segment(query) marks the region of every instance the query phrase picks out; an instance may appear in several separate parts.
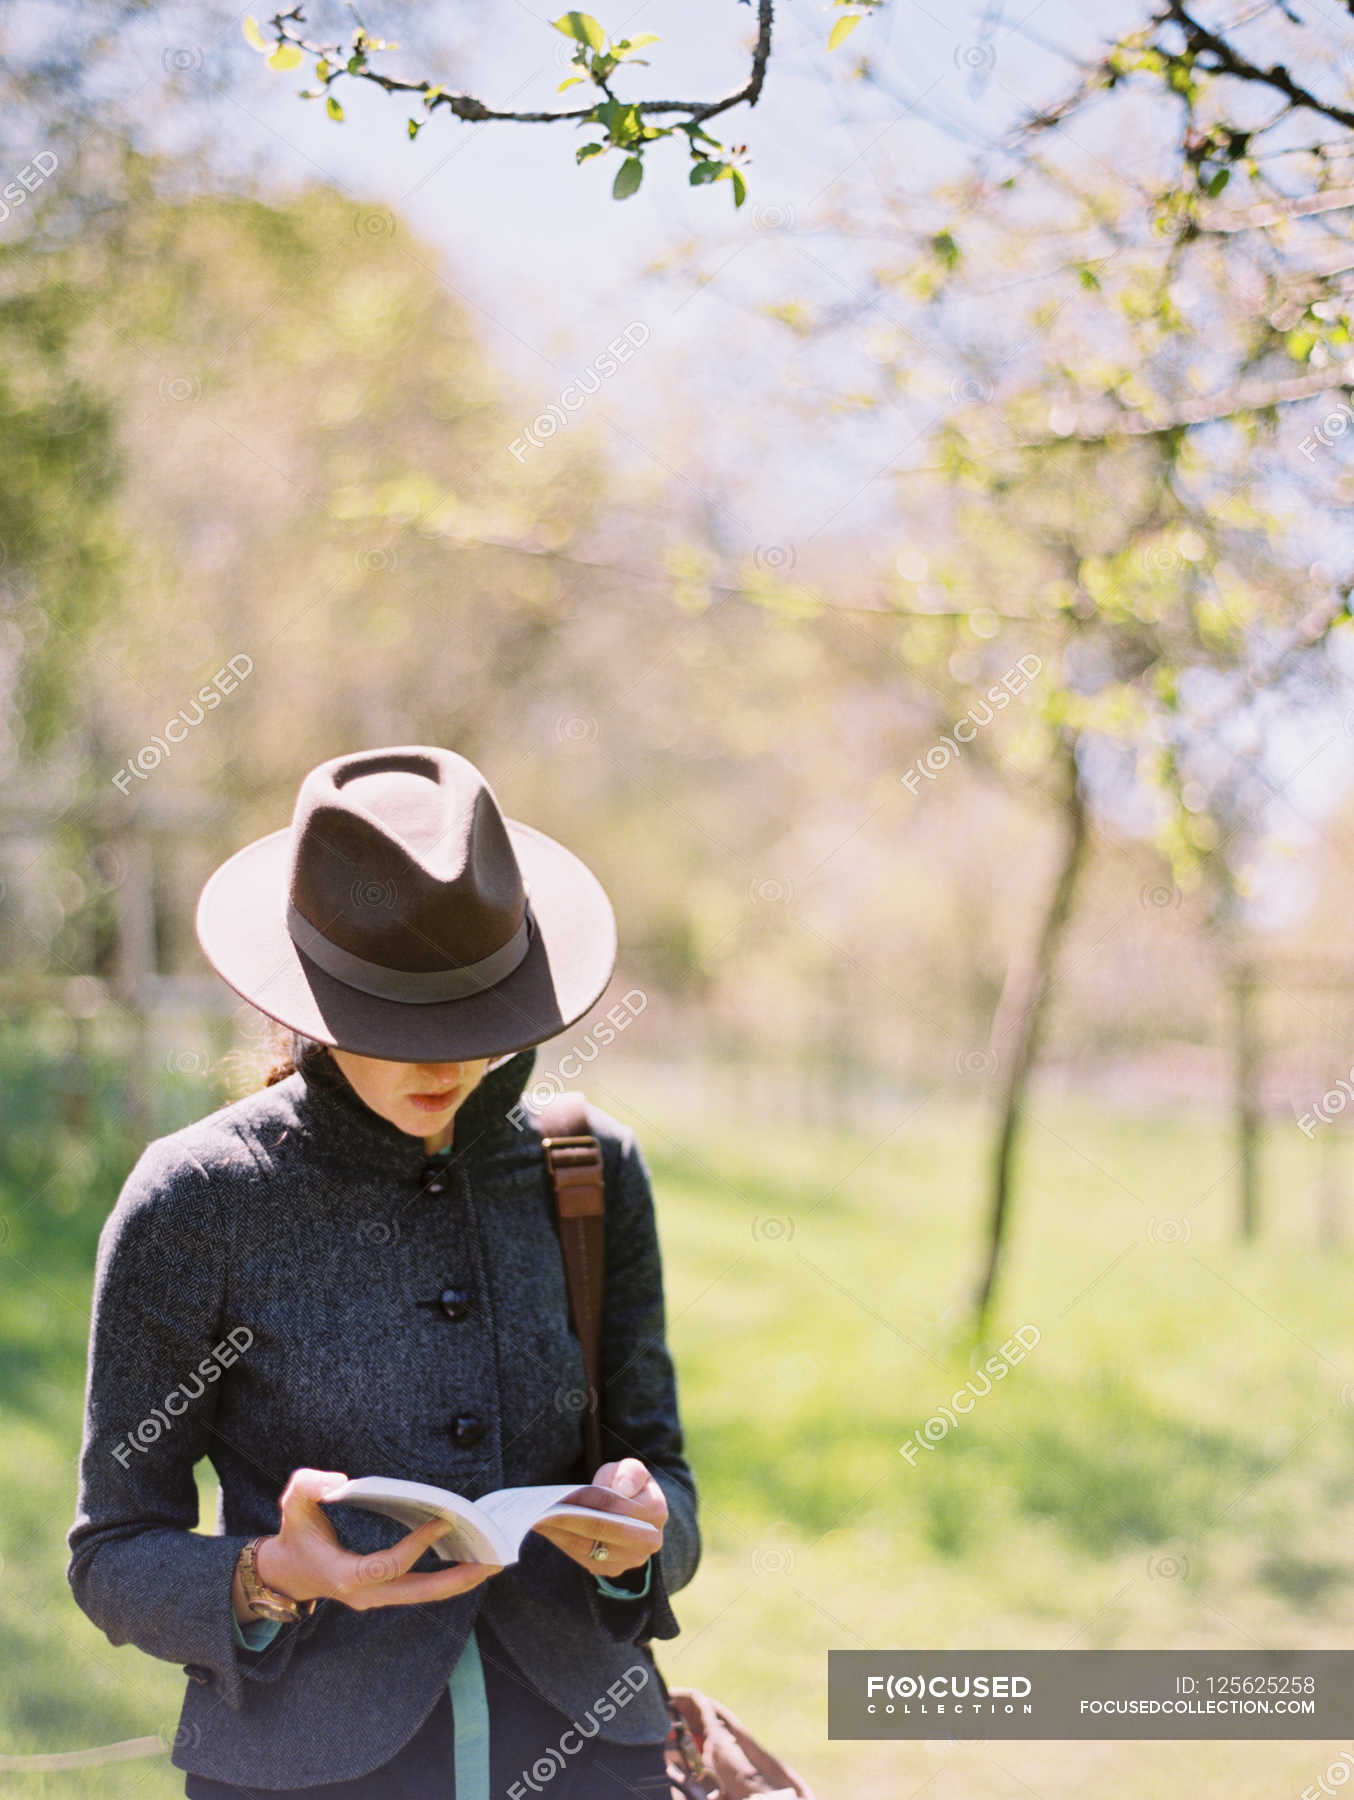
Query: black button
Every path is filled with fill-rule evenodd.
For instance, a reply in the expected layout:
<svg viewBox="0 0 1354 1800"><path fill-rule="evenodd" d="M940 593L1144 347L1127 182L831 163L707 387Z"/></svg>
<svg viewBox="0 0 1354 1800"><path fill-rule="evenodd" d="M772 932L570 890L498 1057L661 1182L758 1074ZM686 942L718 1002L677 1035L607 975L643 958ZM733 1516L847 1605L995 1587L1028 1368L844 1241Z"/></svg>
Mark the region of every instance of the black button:
<svg viewBox="0 0 1354 1800"><path fill-rule="evenodd" d="M423 1192L439 1196L449 1190L448 1171L443 1163L430 1160L423 1165Z"/></svg>
<svg viewBox="0 0 1354 1800"><path fill-rule="evenodd" d="M485 1425L482 1419L474 1415L458 1415L452 1423L451 1434L454 1441L458 1446L469 1447L479 1442L485 1434Z"/></svg>
<svg viewBox="0 0 1354 1800"><path fill-rule="evenodd" d="M469 1291L450 1286L442 1290L439 1299L439 1305L446 1318L452 1322L459 1322L467 1316L471 1303Z"/></svg>

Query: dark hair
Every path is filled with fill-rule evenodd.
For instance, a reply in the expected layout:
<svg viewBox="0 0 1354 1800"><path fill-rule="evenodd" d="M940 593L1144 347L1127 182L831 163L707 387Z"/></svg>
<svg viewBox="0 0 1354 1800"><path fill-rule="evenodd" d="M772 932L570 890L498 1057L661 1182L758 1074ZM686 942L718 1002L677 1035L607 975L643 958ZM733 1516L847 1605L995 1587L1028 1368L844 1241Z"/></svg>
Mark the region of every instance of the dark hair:
<svg viewBox="0 0 1354 1800"><path fill-rule="evenodd" d="M247 1059L249 1071L245 1088L272 1085L285 1079L297 1070L302 1062L328 1053L328 1046L270 1019L267 1023L262 1049L254 1057ZM522 1054L520 1050L502 1053L487 1060L490 1070Z"/></svg>
<svg viewBox="0 0 1354 1800"><path fill-rule="evenodd" d="M302 1061L326 1051L326 1046L274 1021L271 1025L266 1048L267 1062L263 1080L263 1086L272 1085L286 1078L296 1071Z"/></svg>
<svg viewBox="0 0 1354 1800"><path fill-rule="evenodd" d="M304 1062L327 1052L328 1047L293 1030L265 1015L261 1015L261 1026L249 1032L249 1042L239 1045L222 1056L216 1065L223 1082L223 1091L231 1102L287 1078Z"/></svg>

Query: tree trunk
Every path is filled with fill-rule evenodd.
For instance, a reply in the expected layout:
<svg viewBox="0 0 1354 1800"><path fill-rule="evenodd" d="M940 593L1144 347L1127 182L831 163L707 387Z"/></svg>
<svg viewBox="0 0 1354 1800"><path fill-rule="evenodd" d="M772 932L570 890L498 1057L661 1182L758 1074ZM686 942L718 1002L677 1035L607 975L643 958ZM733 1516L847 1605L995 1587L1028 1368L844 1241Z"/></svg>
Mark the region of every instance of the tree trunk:
<svg viewBox="0 0 1354 1800"><path fill-rule="evenodd" d="M984 1267L975 1291L973 1325L976 1336L983 1334L992 1306L1008 1226L1015 1154L1023 1117L1029 1077L1036 1056L1045 1017L1050 978L1067 921L1070 916L1087 845L1088 823L1073 750L1066 757L1067 785L1063 808L1064 833L1061 855L1037 936L1026 952L1013 957L994 1016L990 1045L997 1098L996 1127L991 1149L988 1228Z"/></svg>

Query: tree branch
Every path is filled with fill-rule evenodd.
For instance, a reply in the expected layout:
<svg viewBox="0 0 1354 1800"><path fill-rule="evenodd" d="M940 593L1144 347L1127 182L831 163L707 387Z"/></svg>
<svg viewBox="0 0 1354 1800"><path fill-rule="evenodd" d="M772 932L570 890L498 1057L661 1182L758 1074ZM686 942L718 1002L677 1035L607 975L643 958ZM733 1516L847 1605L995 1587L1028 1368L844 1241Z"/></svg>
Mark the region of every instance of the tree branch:
<svg viewBox="0 0 1354 1800"><path fill-rule="evenodd" d="M1207 73L1229 76L1242 81L1269 87L1284 95L1293 107L1313 112L1349 128L1354 128L1354 112L1323 100L1294 80L1284 64L1275 64L1266 70L1246 58L1222 37L1198 23L1191 15L1182 0L1167 0L1166 17L1186 34L1186 53L1207 53L1214 57L1215 63L1206 69Z"/></svg>
<svg viewBox="0 0 1354 1800"><path fill-rule="evenodd" d="M589 120L594 107L549 111L503 111L488 106L474 96L448 92L429 80L412 81L385 74L364 65L354 69L345 64L325 80L326 86L343 75L368 80L387 92L423 95L429 115L441 106L467 122L551 123ZM739 90L715 101L653 100L633 102L636 114L685 113L694 121L706 120L741 104L755 105L760 96L771 51L773 0L758 0L758 36L753 50L749 79ZM304 25L303 7L299 6L276 14L270 20L279 42L289 43L320 60L345 57L343 45L314 43L292 27Z"/></svg>
<svg viewBox="0 0 1354 1800"><path fill-rule="evenodd" d="M1068 443L1102 443L1119 437L1143 437L1172 434L1204 424L1221 422L1235 416L1302 401L1325 392L1354 387L1354 366L1343 371L1333 370L1259 387L1239 388L1226 395L1176 408L1164 417L1153 417L1141 412L1105 413L1100 420L1090 416L1077 420L1069 431L1044 438L1022 439L1009 447L1024 450L1052 448Z"/></svg>
<svg viewBox="0 0 1354 1800"><path fill-rule="evenodd" d="M1165 4L1143 31L1117 43L1111 53L1087 69L1081 83L1064 98L1029 118L1022 129L1027 133L1051 129L1082 107L1094 92L1113 86L1125 76L1117 54L1127 45L1156 52L1171 68L1188 67L1193 60L1205 55L1212 59L1200 66L1205 74L1230 77L1253 86L1268 88L1283 96L1290 109L1307 111L1354 130L1354 111L1322 98L1296 80L1285 65L1278 62L1265 69L1242 54L1219 32L1210 30L1194 18L1183 0L1165 0ZM1185 36L1184 50L1164 48L1154 40L1163 25L1175 25ZM1250 134L1257 137L1270 126L1255 128ZM1281 7L1292 24L1300 22Z"/></svg>

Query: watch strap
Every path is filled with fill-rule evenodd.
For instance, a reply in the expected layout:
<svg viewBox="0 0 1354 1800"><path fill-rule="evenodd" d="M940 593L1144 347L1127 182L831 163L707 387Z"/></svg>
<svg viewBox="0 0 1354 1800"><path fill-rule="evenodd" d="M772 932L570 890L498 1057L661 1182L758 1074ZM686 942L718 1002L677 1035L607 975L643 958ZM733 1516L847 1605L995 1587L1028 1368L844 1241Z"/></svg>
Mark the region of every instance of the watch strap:
<svg viewBox="0 0 1354 1800"><path fill-rule="evenodd" d="M257 1566L257 1550L263 1539L261 1535L249 1540L243 1547L240 1557L241 1588L246 1603L257 1617L270 1618L283 1622L295 1622L313 1612L317 1604L317 1598L299 1601L268 1586L262 1579Z"/></svg>

